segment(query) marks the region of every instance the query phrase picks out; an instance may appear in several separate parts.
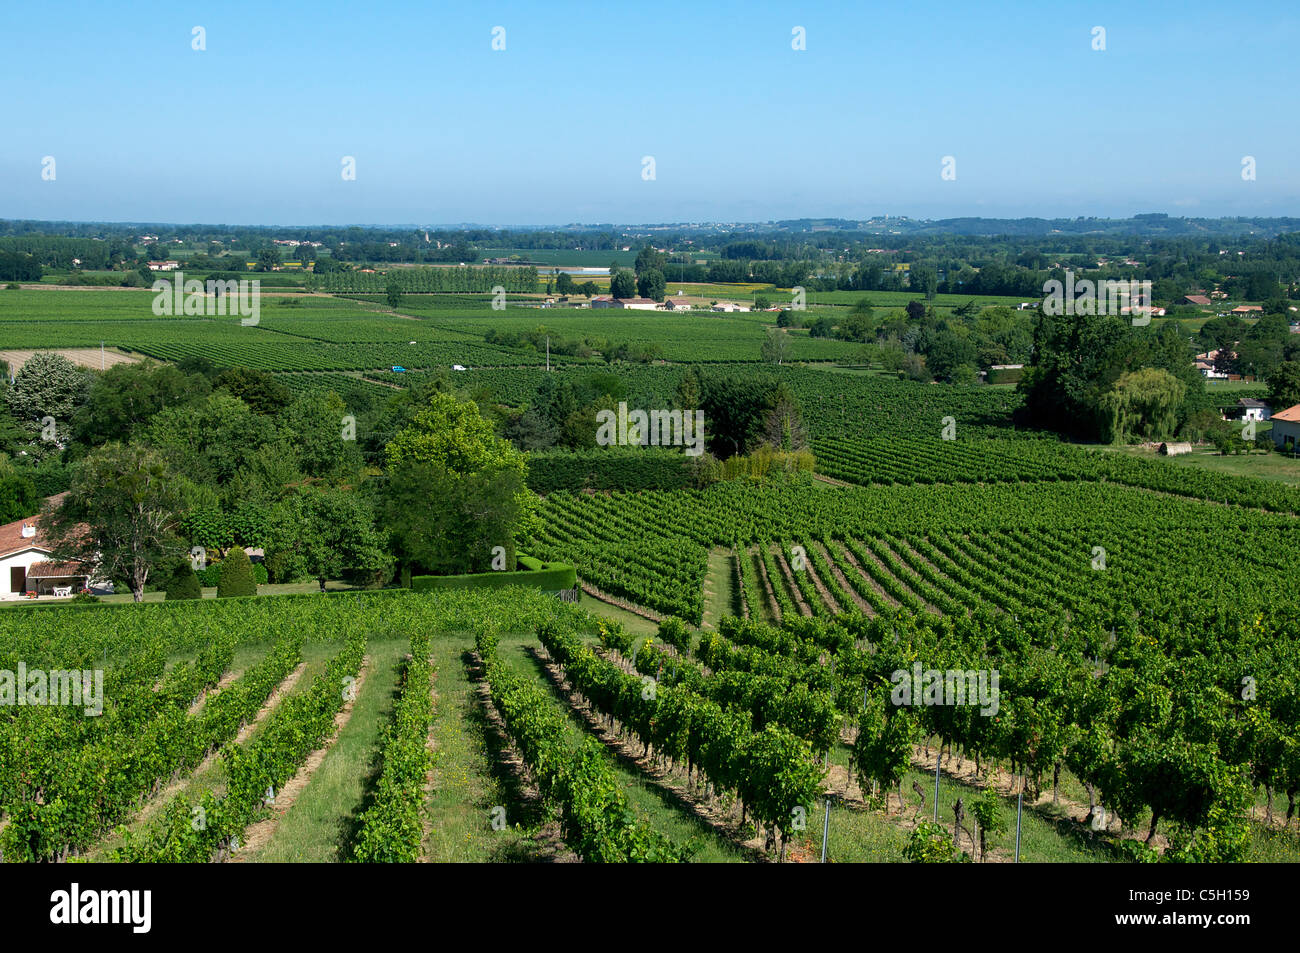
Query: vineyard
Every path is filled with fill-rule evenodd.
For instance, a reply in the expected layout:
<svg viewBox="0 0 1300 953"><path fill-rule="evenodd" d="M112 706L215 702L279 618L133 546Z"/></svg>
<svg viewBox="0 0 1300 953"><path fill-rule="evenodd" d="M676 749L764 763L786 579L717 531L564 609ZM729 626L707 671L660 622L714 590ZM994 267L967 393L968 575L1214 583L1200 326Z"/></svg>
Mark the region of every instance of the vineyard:
<svg viewBox="0 0 1300 953"><path fill-rule="evenodd" d="M841 366L857 349L848 342L794 335L795 366L755 363L764 318L491 310L483 288L464 288L456 301L417 296L391 311L371 275L342 290L372 298L269 299L257 326L201 317L153 318L143 292L77 292L84 314L49 309L48 293L18 292L0 302L0 347L99 343L173 362L190 357L270 371L295 393L334 391L354 413L459 363L453 382L485 405L526 408L552 375L578 383L615 373L630 405L671 408L688 369L782 381L799 402L817 471L775 479L745 478L703 486L675 449L545 450L530 454L537 518L515 541L520 552L578 568L580 606L529 590L380 591L0 612L0 670L102 671L102 715L45 703L0 706L0 857L7 862L778 862L815 860L825 829L829 861L1245 861L1298 859L1300 606L1289 588L1300 549L1300 488L1090 448L1011 427L1021 398L1011 389L923 384ZM668 362L607 365L599 356L545 364L544 352L484 343L487 330L531 330L541 323L563 336L657 345ZM926 672L970 674L966 703L950 703ZM898 702L899 674L916 671L917 700Z"/></svg>

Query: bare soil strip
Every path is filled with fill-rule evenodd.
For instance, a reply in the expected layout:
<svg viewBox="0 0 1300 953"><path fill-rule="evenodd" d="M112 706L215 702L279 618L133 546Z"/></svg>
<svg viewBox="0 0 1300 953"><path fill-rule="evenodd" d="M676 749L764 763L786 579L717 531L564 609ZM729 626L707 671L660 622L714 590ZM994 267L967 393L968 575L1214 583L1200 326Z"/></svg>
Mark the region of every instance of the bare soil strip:
<svg viewBox="0 0 1300 953"><path fill-rule="evenodd" d="M163 808L194 778L209 770L221 753L219 748L211 753L187 776L176 779L165 788L146 800L135 816L127 824L144 823L153 818ZM245 724L236 736L234 743L242 743L269 715L286 695L293 690L306 668L306 661L296 667L272 693L253 719Z"/></svg>
<svg viewBox="0 0 1300 953"><path fill-rule="evenodd" d="M277 830L280 820L293 806L336 741L340 732L350 719L355 702L359 698L370 670L371 660L369 656L365 656L358 672L351 696L334 716L334 730L323 746L313 751L304 763L280 791L274 792L274 801L271 807L272 815L249 826L241 837L239 852L226 858L229 863L240 863L267 844Z"/></svg>
<svg viewBox="0 0 1300 953"><path fill-rule="evenodd" d="M898 601L887 592L883 588L870 574L865 571L849 548L840 541L839 546L842 554L846 560L881 598L891 606L895 607L899 605Z"/></svg>
<svg viewBox="0 0 1300 953"><path fill-rule="evenodd" d="M811 609L803 598L802 592L795 583L793 573L786 560L784 552L778 547L774 553L779 568L784 578L785 585L788 593L799 610L801 615L809 617L813 614Z"/></svg>
<svg viewBox="0 0 1300 953"><path fill-rule="evenodd" d="M776 598L773 583L767 573L765 561L761 559L757 546L749 550L754 557L751 562L760 576L768 601L768 608L771 616L779 625L782 620L782 613L779 602Z"/></svg>
<svg viewBox="0 0 1300 953"><path fill-rule="evenodd" d="M818 540L814 540L812 544L822 555L833 576L843 592L847 593L861 611L869 617L874 616L876 612L867 601L860 596L850 583L834 560L824 544Z"/></svg>
<svg viewBox="0 0 1300 953"><path fill-rule="evenodd" d="M844 610L835 599L827 586L810 563L804 568L808 575L824 604L835 615L841 614Z"/></svg>

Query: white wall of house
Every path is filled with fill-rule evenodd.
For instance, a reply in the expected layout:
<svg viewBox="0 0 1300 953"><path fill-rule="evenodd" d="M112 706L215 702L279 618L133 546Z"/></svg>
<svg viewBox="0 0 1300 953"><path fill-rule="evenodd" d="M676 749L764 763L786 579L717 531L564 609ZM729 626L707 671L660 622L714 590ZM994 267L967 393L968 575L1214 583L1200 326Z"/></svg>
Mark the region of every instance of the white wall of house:
<svg viewBox="0 0 1300 953"><path fill-rule="evenodd" d="M1287 437L1291 437L1296 444L1300 446L1300 422L1273 419L1271 433L1276 446L1282 447Z"/></svg>
<svg viewBox="0 0 1300 953"><path fill-rule="evenodd" d="M50 555L49 551L36 548L32 548L11 554L0 560L0 600L13 600L25 598L25 592L28 587L25 583L20 591L13 591L13 569L21 568L25 577L28 568L35 563L49 560Z"/></svg>

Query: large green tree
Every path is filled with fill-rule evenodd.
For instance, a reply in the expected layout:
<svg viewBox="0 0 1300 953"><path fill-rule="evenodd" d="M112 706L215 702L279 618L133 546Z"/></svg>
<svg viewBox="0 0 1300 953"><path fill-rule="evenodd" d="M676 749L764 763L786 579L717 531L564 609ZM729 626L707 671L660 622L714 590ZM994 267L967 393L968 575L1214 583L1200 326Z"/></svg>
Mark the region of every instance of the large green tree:
<svg viewBox="0 0 1300 953"><path fill-rule="evenodd" d="M171 566L184 550L178 535L180 501L176 482L161 454L150 448L113 442L92 452L74 468L70 490L60 503L45 510L41 525L53 545L55 561L74 560L96 568L96 574L128 583L136 602L142 601L146 583L157 565Z"/></svg>
<svg viewBox="0 0 1300 953"><path fill-rule="evenodd" d="M159 365L146 362L117 364L95 377L84 404L78 409L73 422L73 436L80 442L94 446L115 440L128 441L159 412L169 407L180 405L205 397L210 389L209 381L203 374L183 372L173 365Z"/></svg>
<svg viewBox="0 0 1300 953"><path fill-rule="evenodd" d="M400 431L386 447L387 468L382 509L385 524L398 546L402 557L408 564L442 573L487 569L493 547L500 546L513 556L514 538L530 532L537 499L526 486L527 466L524 455L496 433L492 423L481 416L476 405L444 392L433 392L405 430Z"/></svg>
<svg viewBox="0 0 1300 953"><path fill-rule="evenodd" d="M268 551L289 576L306 575L317 580L324 593L326 580L339 578L350 572L382 581L392 561L387 551L384 536L376 529L374 513L367 497L350 488L310 487L288 498L277 507L270 520Z"/></svg>
<svg viewBox="0 0 1300 953"><path fill-rule="evenodd" d="M26 361L5 393L5 399L11 413L20 420L36 426L45 417L52 417L62 429L68 426L74 413L86 399L91 385L89 373L78 367L62 355L50 352L38 352Z"/></svg>

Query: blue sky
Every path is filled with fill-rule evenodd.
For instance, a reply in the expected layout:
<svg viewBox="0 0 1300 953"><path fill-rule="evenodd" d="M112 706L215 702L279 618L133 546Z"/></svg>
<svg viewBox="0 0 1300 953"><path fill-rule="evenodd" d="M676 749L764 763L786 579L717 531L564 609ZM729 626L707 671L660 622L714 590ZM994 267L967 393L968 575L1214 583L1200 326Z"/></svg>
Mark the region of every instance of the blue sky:
<svg viewBox="0 0 1300 953"><path fill-rule="evenodd" d="M0 36L0 77L8 107L0 134L0 218L272 224L755 221L808 216L1124 216L1145 210L1191 215L1300 215L1300 135L1294 109L1300 69L1300 4L1279 2L853 2L467 3L47 3L8 6ZM1256 157L1256 181L1242 181L1242 157ZM356 180L341 178L343 156L356 157ZM944 155L956 159L956 180L939 176ZM791 49L793 27L806 28L806 50ZM655 157L655 180L642 179L642 156ZM494 26L505 27L505 51L491 49ZM194 26L206 30L206 50L191 49ZM1092 50L1094 26L1105 27L1106 50ZM55 180L40 177L44 156L55 158Z"/></svg>

